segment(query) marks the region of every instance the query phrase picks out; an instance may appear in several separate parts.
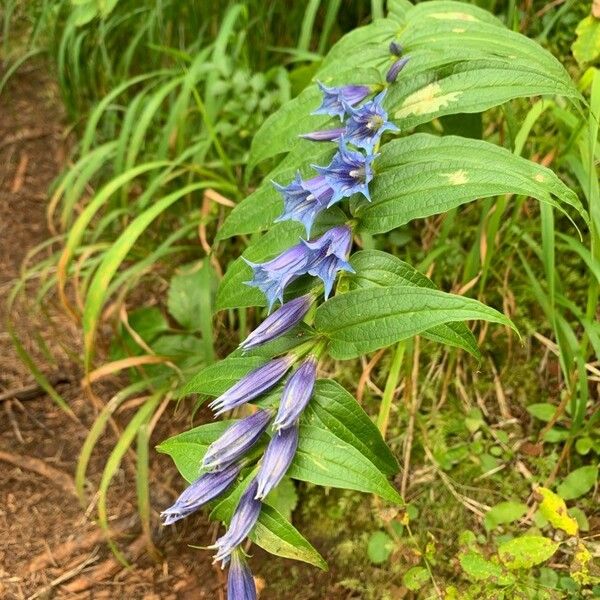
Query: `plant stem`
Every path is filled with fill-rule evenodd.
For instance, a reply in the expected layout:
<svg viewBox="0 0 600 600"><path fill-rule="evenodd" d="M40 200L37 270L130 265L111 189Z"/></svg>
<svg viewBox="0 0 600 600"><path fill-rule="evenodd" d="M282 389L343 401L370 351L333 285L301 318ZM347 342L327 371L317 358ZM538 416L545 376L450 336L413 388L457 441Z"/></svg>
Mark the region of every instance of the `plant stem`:
<svg viewBox="0 0 600 600"><path fill-rule="evenodd" d="M391 407L395 391L397 387L401 368L405 351L405 342L399 342L396 347L392 360L377 420L377 426L383 437L385 437L388 426Z"/></svg>

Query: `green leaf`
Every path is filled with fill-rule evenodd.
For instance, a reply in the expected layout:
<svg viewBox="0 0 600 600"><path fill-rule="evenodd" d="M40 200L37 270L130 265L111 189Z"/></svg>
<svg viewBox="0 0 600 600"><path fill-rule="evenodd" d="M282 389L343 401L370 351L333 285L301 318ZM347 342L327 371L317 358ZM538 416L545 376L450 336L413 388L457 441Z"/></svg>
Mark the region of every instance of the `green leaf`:
<svg viewBox="0 0 600 600"><path fill-rule="evenodd" d="M384 233L415 219L442 213L475 199L512 193L532 197L563 210L563 204L575 208L587 221L587 215L578 198L551 170L515 155L504 149L483 141L451 136L439 137L427 134L415 134L383 145L375 166L377 173L371 185L372 203L362 203L356 215L361 229L371 233Z"/></svg>
<svg viewBox="0 0 600 600"><path fill-rule="evenodd" d="M577 498L586 494L594 487L598 479L598 466L585 466L575 470L568 474L566 478L558 485L557 492L564 500L569 500Z"/></svg>
<svg viewBox="0 0 600 600"><path fill-rule="evenodd" d="M549 403L535 403L526 407L527 412L536 418L540 420L545 422L549 422L554 416L558 407Z"/></svg>
<svg viewBox="0 0 600 600"><path fill-rule="evenodd" d="M416 591L423 587L430 579L429 571L424 567L416 566L408 570L403 576L402 580L405 587L412 591Z"/></svg>
<svg viewBox="0 0 600 600"><path fill-rule="evenodd" d="M542 536L536 535L525 535L500 544L498 550L498 554L502 563L510 569L528 569L542 563L550 558L556 551L560 544Z"/></svg>
<svg viewBox="0 0 600 600"><path fill-rule="evenodd" d="M199 477L201 463L208 446L218 438L233 421L215 421L192 429L174 436L162 442L156 449L160 452L170 456L183 478L190 483Z"/></svg>
<svg viewBox="0 0 600 600"><path fill-rule="evenodd" d="M389 501L402 504L403 500L387 480L386 475L397 471L397 464L375 426L350 394L333 381L320 380L316 383L314 396L301 419L298 450L288 473L290 477L319 485L349 489L376 494Z"/></svg>
<svg viewBox="0 0 600 600"><path fill-rule="evenodd" d="M462 568L465 573L471 580L478 581L490 581L502 586L513 584L515 580L514 576L503 569L501 565L490 561L474 550L470 550L460 555L459 560Z"/></svg>
<svg viewBox="0 0 600 600"><path fill-rule="evenodd" d="M536 494L541 496L541 501L539 506L539 510L544 517L551 523L553 527L561 529L571 536L577 535L578 529L578 524L575 518L568 515L566 504L562 498L550 490L540 486L535 489Z"/></svg>
<svg viewBox="0 0 600 600"><path fill-rule="evenodd" d="M484 518L484 525L486 530L489 531L495 528L499 525L511 523L521 518L527 511L527 505L518 502L510 501L506 501L493 506L486 514Z"/></svg>
<svg viewBox="0 0 600 600"><path fill-rule="evenodd" d="M386 533L382 531L377 531L370 535L367 550L367 554L370 561L374 564L381 564L387 561L394 549L394 543L391 537Z"/></svg>
<svg viewBox="0 0 600 600"><path fill-rule="evenodd" d="M298 504L298 495L293 481L286 476L268 495L265 499L265 503L277 510L283 517L290 521L292 513Z"/></svg>
<svg viewBox="0 0 600 600"><path fill-rule="evenodd" d="M600 55L600 20L592 15L587 15L578 25L576 29L576 39L572 46L572 52L579 65L583 65L595 61Z"/></svg>
<svg viewBox="0 0 600 600"><path fill-rule="evenodd" d="M203 305L201 291L205 283L205 278L203 270L205 264L201 262L184 266L180 268L178 274L174 275L171 280L168 295L168 308L169 312L183 327L192 331L199 330L203 323L203 319L202 312L207 308Z"/></svg>
<svg viewBox="0 0 600 600"><path fill-rule="evenodd" d="M329 350L332 357L338 359L353 358L418 334L444 323L477 319L481 319L502 324L514 328L510 320L497 311L475 300L434 290L402 286L391 286L383 288L358 289L335 297L319 307L316 313L315 324L316 329L331 339Z"/></svg>
<svg viewBox="0 0 600 600"><path fill-rule="evenodd" d="M351 255L350 262L356 272L349 276L351 289L397 285L403 285L433 289L437 289L434 283L428 278L410 265L387 253L376 250L364 250ZM423 336L431 340L461 348L478 358L481 356L474 335L464 323L457 322L442 324L422 333Z"/></svg>
<svg viewBox="0 0 600 600"><path fill-rule="evenodd" d="M249 536L252 541L262 548L274 555L297 560L311 564L323 570L327 571L327 563L306 539L299 533L297 529L272 507L264 504L257 524Z"/></svg>
<svg viewBox="0 0 600 600"><path fill-rule="evenodd" d="M239 357L229 357L206 367L190 379L183 388L182 396L194 393L205 394L211 396L218 396L224 392L252 370L264 364L265 359L258 356L241 356Z"/></svg>

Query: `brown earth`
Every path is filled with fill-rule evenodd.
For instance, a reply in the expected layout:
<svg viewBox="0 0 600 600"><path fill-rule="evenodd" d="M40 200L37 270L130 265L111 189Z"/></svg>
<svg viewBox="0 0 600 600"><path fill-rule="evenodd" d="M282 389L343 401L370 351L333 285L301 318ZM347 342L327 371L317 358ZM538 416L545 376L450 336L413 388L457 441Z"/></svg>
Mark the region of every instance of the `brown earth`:
<svg viewBox="0 0 600 600"><path fill-rule="evenodd" d="M152 455L151 466L154 541L161 555L155 560L148 554L136 514L135 485L132 463L126 461L115 477L110 493L110 522L113 529L121 532L116 544L131 558L132 566L125 568L115 560L96 524L95 491L108 456L117 438L108 432L96 448L87 473L92 485L88 506L82 507L74 492L73 476L80 447L96 414L92 404L80 388L77 364L63 347L61 339L78 340L78 327L63 315L50 296L42 301L41 310L33 305L33 292L22 294L9 313L22 345L30 352L74 412L72 418L38 388L33 377L16 355L7 326L5 303L31 249L49 238L45 213L51 184L66 163L68 143L60 101L45 64L27 65L14 76L0 97L0 286L2 327L0 331L0 598L7 600L45 598L176 600L225 598L225 574L211 563L210 553L190 548L190 544L205 545L218 534L203 514L187 519L183 524L164 529L158 525L158 510L170 504L183 485L167 457ZM336 575L282 560L278 568L264 552L253 548L253 565L260 574L261 568L276 580L267 585L260 597L264 600L286 597L299 600L357 598L336 586ZM154 432L151 447L172 433L189 427L188 411L182 410ZM116 416L117 425L124 426L133 413L131 408ZM29 266L49 255L50 249L44 249L28 261ZM117 388L115 384L100 394L106 401Z"/></svg>

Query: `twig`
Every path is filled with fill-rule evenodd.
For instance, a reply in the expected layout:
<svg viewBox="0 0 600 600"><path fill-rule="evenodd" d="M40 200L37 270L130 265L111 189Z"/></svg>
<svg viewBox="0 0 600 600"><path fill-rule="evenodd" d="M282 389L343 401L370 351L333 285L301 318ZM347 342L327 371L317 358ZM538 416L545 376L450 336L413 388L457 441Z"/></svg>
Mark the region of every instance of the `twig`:
<svg viewBox="0 0 600 600"><path fill-rule="evenodd" d="M51 481L66 492L74 496L77 496L74 483L71 477L63 472L50 466L42 460L27 456L18 455L0 451L0 460L14 465L18 467L38 474L46 478Z"/></svg>
<svg viewBox="0 0 600 600"><path fill-rule="evenodd" d="M0 401L13 400L11 399L24 400L29 400L37 398L46 394L45 390L36 384L30 384L32 385L25 386L4 392L0 394ZM50 383L53 387L60 384L69 383L70 380L63 377L58 377L50 380Z"/></svg>

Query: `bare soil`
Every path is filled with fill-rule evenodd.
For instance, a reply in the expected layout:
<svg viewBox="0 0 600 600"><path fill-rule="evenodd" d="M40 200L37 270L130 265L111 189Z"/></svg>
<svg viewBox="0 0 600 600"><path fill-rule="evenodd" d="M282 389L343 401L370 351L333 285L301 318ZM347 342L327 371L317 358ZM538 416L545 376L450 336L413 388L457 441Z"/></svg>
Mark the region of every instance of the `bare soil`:
<svg viewBox="0 0 600 600"><path fill-rule="evenodd" d="M153 454L151 465L154 541L161 555L153 559L149 554L137 520L133 463L125 461L111 488L110 520L118 547L131 559L131 566L125 567L113 557L95 521L96 501L92 494L88 506L82 508L74 491L73 475L81 445L96 414L91 402L82 392L77 364L60 343L63 335L75 341L79 336L77 326L66 318L50 298L42 303L42 311L35 309L31 293L24 294L9 313L22 344L43 366L44 374L52 380L75 414L73 419L37 387L34 378L16 355L7 326L5 303L29 251L50 237L45 217L50 185L66 163L68 152L67 130L56 88L44 64L29 65L14 76L0 97L0 298L0 445L0 599L9 600L40 598L178 600L225 599L225 573L211 563L210 553L191 548L189 544L206 545L217 536L217 530L201 513L175 526L163 529L158 523L158 511L171 503L183 485L167 457ZM252 562L257 572L268 573L269 582L258 579L262 599L293 598L299 600L357 598L336 586L336 575L282 560L277 567L268 555L252 547ZM109 431L96 448L88 472L94 491L116 438ZM189 412L182 410L154 431L153 445L178 430L189 427ZM124 426L132 415L131 409L115 416L118 424ZM38 252L30 264L50 255L48 247ZM55 363L39 353L45 344ZM115 391L106 388L105 401Z"/></svg>

